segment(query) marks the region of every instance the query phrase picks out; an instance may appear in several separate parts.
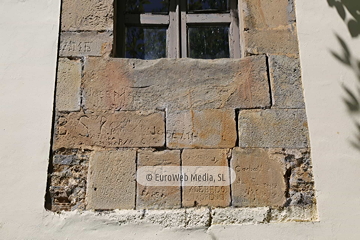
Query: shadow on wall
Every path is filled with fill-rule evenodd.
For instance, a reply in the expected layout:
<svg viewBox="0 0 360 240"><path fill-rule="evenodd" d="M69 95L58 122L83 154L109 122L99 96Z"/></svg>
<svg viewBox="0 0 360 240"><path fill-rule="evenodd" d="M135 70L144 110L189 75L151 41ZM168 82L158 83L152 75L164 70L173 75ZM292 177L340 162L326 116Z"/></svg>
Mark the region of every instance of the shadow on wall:
<svg viewBox="0 0 360 240"><path fill-rule="evenodd" d="M332 55L339 61L343 64L348 67L353 71L356 76L358 81L355 89L351 89L344 85L342 86L345 92L346 96L342 99L346 105L350 115L354 119L354 123L356 126L357 131L355 135L355 139L351 141L352 146L360 151L360 121L356 118L359 118L360 110L360 55L357 57L353 56L348 46L344 40L338 35L336 36L342 48L342 53L336 53L332 51ZM352 38L356 38L360 36L360 0L327 0L329 6L335 8L342 19L347 25L350 34Z"/></svg>
<svg viewBox="0 0 360 240"><path fill-rule="evenodd" d="M327 0L328 3L330 7L335 7L342 20L347 23L348 29L350 33L353 38L358 37L360 34L360 1L358 0ZM351 15L349 19L347 21L347 12Z"/></svg>

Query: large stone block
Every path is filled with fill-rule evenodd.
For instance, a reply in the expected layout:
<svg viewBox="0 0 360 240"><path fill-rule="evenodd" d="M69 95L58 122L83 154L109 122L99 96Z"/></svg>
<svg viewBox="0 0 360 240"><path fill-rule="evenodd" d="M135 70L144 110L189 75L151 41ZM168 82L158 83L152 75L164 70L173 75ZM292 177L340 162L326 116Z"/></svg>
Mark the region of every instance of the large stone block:
<svg viewBox="0 0 360 240"><path fill-rule="evenodd" d="M56 89L56 109L59 111L80 111L80 97L81 75L81 68L82 68L80 60L70 60L66 58L59 58L58 63L58 69Z"/></svg>
<svg viewBox="0 0 360 240"><path fill-rule="evenodd" d="M232 202L234 206L241 207L264 207L266 206L279 207L284 205L286 200L286 195L285 166L282 160L283 159L283 155L276 152L276 150L272 150L257 148L235 148L232 152L231 167L236 171L236 178L231 188L232 190Z"/></svg>
<svg viewBox="0 0 360 240"><path fill-rule="evenodd" d="M135 183L136 161L136 150L118 150L116 151L105 151L95 152L93 156L90 159L89 174L88 179L86 200L87 204L87 209L103 210L120 209L133 209L135 206Z"/></svg>
<svg viewBox="0 0 360 240"><path fill-rule="evenodd" d="M88 30L86 31L113 30L113 0L63 0L62 3L61 26L61 31L69 31Z"/></svg>
<svg viewBox="0 0 360 240"><path fill-rule="evenodd" d="M284 26L295 21L295 14L293 2L292 0L241 0L241 6L244 25L243 28L253 29L257 29L276 28L280 26Z"/></svg>
<svg viewBox="0 0 360 240"><path fill-rule="evenodd" d="M277 56L273 55L269 57L270 67L270 75L272 95L273 101L273 107L280 108L305 108L305 105L303 97L303 91L301 79L301 74L300 63L299 59L279 55Z"/></svg>
<svg viewBox="0 0 360 240"><path fill-rule="evenodd" d="M160 147L164 146L165 140L165 133L164 112L120 112L111 113L89 113L91 114L77 113L63 114L58 116L56 123L55 141L53 145L54 149L65 148L82 148L105 147Z"/></svg>
<svg viewBox="0 0 360 240"><path fill-rule="evenodd" d="M237 139L235 117L235 111L231 109L211 109L209 110L193 110L169 112L166 117L166 131L167 146L170 148L230 148L234 147Z"/></svg>
<svg viewBox="0 0 360 240"><path fill-rule="evenodd" d="M137 198L136 209L158 209L177 208L181 208L181 197L180 186L144 186L137 183ZM138 169L144 166L179 166L179 173L180 171L180 150L168 151L155 151L145 150L143 151L139 151L138 156Z"/></svg>
<svg viewBox="0 0 360 240"><path fill-rule="evenodd" d="M230 186L184 186L183 189L183 200L182 202L184 207L208 206L217 207L224 207L229 206L231 201L230 196ZM226 149L185 149L182 154L182 166L224 166L228 167L228 160L227 162L228 150Z"/></svg>
<svg viewBox="0 0 360 240"><path fill-rule="evenodd" d="M227 59L207 60L185 59L163 59L146 61L135 59L108 59L90 58L85 62L84 85L84 103L86 111L107 110L111 109L136 110L170 109L175 110L198 109L237 108L244 108L265 107L270 105L269 87L267 73L266 60L264 56L254 56L241 59Z"/></svg>
<svg viewBox="0 0 360 240"><path fill-rule="evenodd" d="M65 57L74 56L96 56L109 55L112 49L113 42L113 38L112 33L106 32L102 33L90 32L80 32L82 33L74 32L61 32L60 41L60 47L59 52L60 56L67 56Z"/></svg>
<svg viewBox="0 0 360 240"><path fill-rule="evenodd" d="M301 109L269 109L267 110L248 110L240 111L238 120L239 132L239 141L240 147L262 147L296 148L305 148L309 145L308 132L308 128L305 110Z"/></svg>
<svg viewBox="0 0 360 240"><path fill-rule="evenodd" d="M270 54L281 55L296 56L299 54L298 49L298 43L297 38L296 29L292 30L288 28L281 28L279 29L251 30L244 32L244 40L245 54Z"/></svg>

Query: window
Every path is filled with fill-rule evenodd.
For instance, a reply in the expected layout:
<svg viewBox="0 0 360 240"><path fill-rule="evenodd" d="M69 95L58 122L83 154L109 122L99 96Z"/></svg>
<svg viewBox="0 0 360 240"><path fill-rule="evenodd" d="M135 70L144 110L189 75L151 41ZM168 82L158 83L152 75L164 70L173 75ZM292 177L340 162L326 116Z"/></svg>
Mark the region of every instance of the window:
<svg viewBox="0 0 360 240"><path fill-rule="evenodd" d="M124 0L118 0L115 4L116 13L115 54L116 57L136 58L144 59L171 58L184 58L188 57L193 58L211 59L220 58L240 58L240 50L239 20L236 0Z"/></svg>

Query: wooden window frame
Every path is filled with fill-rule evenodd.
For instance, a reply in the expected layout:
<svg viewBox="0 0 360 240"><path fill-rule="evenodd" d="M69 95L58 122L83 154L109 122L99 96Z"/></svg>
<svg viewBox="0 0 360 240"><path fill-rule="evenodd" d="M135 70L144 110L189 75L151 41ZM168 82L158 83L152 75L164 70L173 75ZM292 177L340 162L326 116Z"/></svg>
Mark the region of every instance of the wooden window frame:
<svg viewBox="0 0 360 240"><path fill-rule="evenodd" d="M125 58L125 31L127 26L140 26L155 27L168 26L166 43L167 53L167 58L188 58L188 26L229 26L229 48L230 58L240 58L241 56L239 21L238 0L229 0L229 7L230 11L225 13L187 13L187 0L170 0L169 13L167 14L155 14L151 13L137 14L131 14L125 13L125 0L117 0L115 3L115 20L116 18L114 29L116 30L114 38L114 56Z"/></svg>

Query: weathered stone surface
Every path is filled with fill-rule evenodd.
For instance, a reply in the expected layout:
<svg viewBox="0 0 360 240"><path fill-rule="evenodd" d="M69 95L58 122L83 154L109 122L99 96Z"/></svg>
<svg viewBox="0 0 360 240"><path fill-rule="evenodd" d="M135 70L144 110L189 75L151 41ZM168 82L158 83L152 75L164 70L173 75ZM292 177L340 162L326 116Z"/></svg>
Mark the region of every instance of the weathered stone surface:
<svg viewBox="0 0 360 240"><path fill-rule="evenodd" d="M271 210L267 207L261 207L257 208L216 208L211 212L212 220L212 224L221 224L225 225L234 224L254 224L265 223L267 222L267 218L270 211Z"/></svg>
<svg viewBox="0 0 360 240"><path fill-rule="evenodd" d="M172 210L149 210L145 212L144 218L144 222L147 223L156 224L160 225L165 228L184 228L185 226L185 222L186 216L185 209L176 209Z"/></svg>
<svg viewBox="0 0 360 240"><path fill-rule="evenodd" d="M143 186L137 183L137 198L136 209L156 209L177 208L181 208L181 197L180 186L175 186L171 187L167 186ZM138 169L144 166L179 166L179 173L180 171L180 150L168 151L169 150L161 151L155 151L146 150L144 151L139 151L138 156Z"/></svg>
<svg viewBox="0 0 360 240"><path fill-rule="evenodd" d="M118 209L131 209L135 208L135 184L136 162L136 150L118 150L116 151L105 151L95 152L94 155L90 158L89 175L88 180L86 201L87 203L87 209L103 210Z"/></svg>
<svg viewBox="0 0 360 240"><path fill-rule="evenodd" d="M278 209L273 209L271 210L270 223L281 222L304 222L315 221L319 220L318 218L317 211L315 206L289 206L291 207L287 207Z"/></svg>
<svg viewBox="0 0 360 240"><path fill-rule="evenodd" d="M298 56L298 44L296 30L291 30L287 28L282 29L273 29L255 30L251 30L244 32L245 52L246 55L250 54L272 54L279 55Z"/></svg>
<svg viewBox="0 0 360 240"><path fill-rule="evenodd" d="M183 189L183 206L186 207L205 206L220 207L224 207L229 206L231 201L230 196L230 186L184 186ZM227 155L228 157L228 149L184 149L182 155L182 166L228 166Z"/></svg>
<svg viewBox="0 0 360 240"><path fill-rule="evenodd" d="M271 150L258 148L235 148L232 153L231 166L236 171L236 178L232 186L232 200L233 206L242 207L264 207L268 206L275 207L279 207L284 205L286 201L286 184L284 176L285 176L285 165L282 161L283 155L275 150Z"/></svg>
<svg viewBox="0 0 360 240"><path fill-rule="evenodd" d="M113 0L63 0L62 3L61 26L61 31L68 31L87 30L91 31L108 30L113 30Z"/></svg>
<svg viewBox="0 0 360 240"><path fill-rule="evenodd" d="M51 202L48 202L46 208L55 211L60 211L81 210L85 210L85 201L86 185L89 161L88 160L88 155L75 152L74 151L73 155L60 155L58 154L54 155L52 163L52 172L49 173L49 190L48 194Z"/></svg>
<svg viewBox="0 0 360 240"><path fill-rule="evenodd" d="M65 148L81 148L104 147L159 147L164 146L165 140L165 133L164 112L137 112L121 111L113 113L89 113L91 114L77 113L63 114L58 116L56 123L55 141L53 145L54 149Z"/></svg>
<svg viewBox="0 0 360 240"><path fill-rule="evenodd" d="M273 107L280 108L305 108L305 105L303 97L303 91L301 79L301 74L300 63L299 59L292 58L285 56L280 55L276 56L273 55L269 57L270 67L270 76L272 93L273 103Z"/></svg>
<svg viewBox="0 0 360 240"><path fill-rule="evenodd" d="M67 57L72 56L96 56L109 55L112 49L113 41L113 37L111 32L98 33L94 32L80 32L82 33L74 32L61 32L60 41L60 48L59 55Z"/></svg>
<svg viewBox="0 0 360 240"><path fill-rule="evenodd" d="M144 216L145 212L142 210L130 210L126 209L128 210L116 210L108 212L103 212L103 214L100 213L102 212L95 212L97 220L98 219L107 219L107 220L111 219L111 221L116 222L116 224L120 225L136 224L140 224L144 222ZM87 215L88 214L93 212L87 211Z"/></svg>
<svg viewBox="0 0 360 240"><path fill-rule="evenodd" d="M210 226L211 221L210 214L210 208L190 208L162 210L116 210L109 212L95 212L88 211L81 214L94 217L106 224L127 225L129 224L134 225L158 225L164 228L191 229L197 229L202 228L204 229Z"/></svg>
<svg viewBox="0 0 360 240"><path fill-rule="evenodd" d="M185 208L185 212L186 216L185 223L186 228L201 228L209 227L211 224L211 220L210 209L206 207L201 207L203 208Z"/></svg>
<svg viewBox="0 0 360 240"><path fill-rule="evenodd" d="M244 28L253 29L275 28L279 26L287 25L295 21L295 13L294 8L293 1L285 0L243 0L241 5L243 16Z"/></svg>
<svg viewBox="0 0 360 240"><path fill-rule="evenodd" d="M181 209L155 210L117 210L105 213L106 219L111 219L118 224L122 225L129 224L152 224L159 225L164 228L207 228L210 224L210 212L209 208L186 208ZM100 218L99 214L97 214L96 218Z"/></svg>
<svg viewBox="0 0 360 240"><path fill-rule="evenodd" d="M282 152L284 156L283 161L285 163L286 167L288 183L289 190L288 191L287 201L286 205L293 206L307 206L315 204L315 196L314 183L310 153L310 149L288 149L277 152Z"/></svg>
<svg viewBox="0 0 360 240"><path fill-rule="evenodd" d="M209 110L200 110L178 111L168 113L166 119L166 130L167 146L170 148L231 148L235 146L237 136L236 135L235 111L231 109L213 109Z"/></svg>
<svg viewBox="0 0 360 240"><path fill-rule="evenodd" d="M306 148L309 142L308 135L308 128L305 110L299 109L269 109L267 110L248 110L240 111L238 123L239 129L239 141L240 147L264 147L295 148Z"/></svg>
<svg viewBox="0 0 360 240"><path fill-rule="evenodd" d="M294 0L288 0L287 13L288 19L290 23L292 23L296 22L296 16L295 5Z"/></svg>
<svg viewBox="0 0 360 240"><path fill-rule="evenodd" d="M59 111L80 111L80 97L81 75L81 64L80 60L70 60L66 58L59 58L58 63L58 70L56 90L56 109Z"/></svg>
<svg viewBox="0 0 360 240"><path fill-rule="evenodd" d="M234 108L248 108L269 106L270 102L266 60L264 56L254 56L240 59L197 60L193 59L163 59L147 61L135 59L109 59L89 58L85 65L84 86L84 104L87 111L116 109L131 110L171 109L176 110L199 109Z"/></svg>

